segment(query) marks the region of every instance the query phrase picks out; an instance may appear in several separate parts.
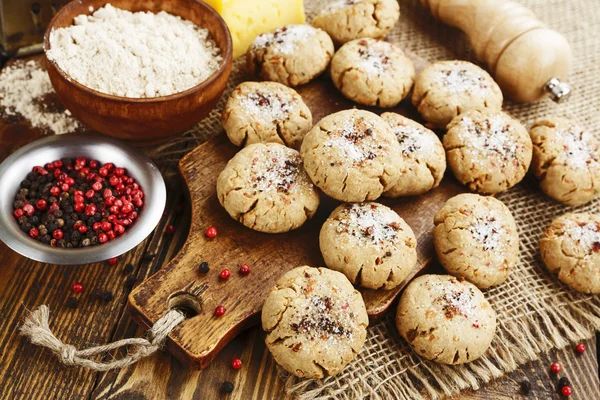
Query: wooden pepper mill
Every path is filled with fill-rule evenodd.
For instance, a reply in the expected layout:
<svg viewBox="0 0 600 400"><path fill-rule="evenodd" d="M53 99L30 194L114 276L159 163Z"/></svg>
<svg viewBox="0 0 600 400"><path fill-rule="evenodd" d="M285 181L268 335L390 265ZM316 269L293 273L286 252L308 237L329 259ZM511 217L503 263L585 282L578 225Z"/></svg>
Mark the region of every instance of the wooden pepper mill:
<svg viewBox="0 0 600 400"><path fill-rule="evenodd" d="M488 64L489 69L506 96L517 102L534 102L549 93L553 100L559 102L565 100L570 92L570 87L564 81L568 75L572 57L569 45L565 38L557 32L546 27L530 10L515 2L496 0L421 0L422 4L429 8L434 17L451 26L459 28L466 33L478 59Z"/></svg>

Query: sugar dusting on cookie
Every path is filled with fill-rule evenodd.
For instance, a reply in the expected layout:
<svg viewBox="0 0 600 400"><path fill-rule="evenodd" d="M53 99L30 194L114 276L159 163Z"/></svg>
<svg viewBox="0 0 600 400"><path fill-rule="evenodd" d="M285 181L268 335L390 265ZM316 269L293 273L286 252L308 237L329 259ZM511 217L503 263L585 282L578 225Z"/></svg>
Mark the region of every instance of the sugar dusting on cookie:
<svg viewBox="0 0 600 400"><path fill-rule="evenodd" d="M505 117L501 114L486 117L483 121L475 121L469 117L465 117L461 119L460 124L463 130L460 134L462 140L468 148L484 153L486 156L490 155L501 158L504 161L515 159L518 148L518 143L511 134L512 127L510 120Z"/></svg>
<svg viewBox="0 0 600 400"><path fill-rule="evenodd" d="M438 293L433 293L435 303L439 304L444 312L446 318L451 319L459 315L469 319L474 318L476 307L474 300L474 292L472 288L466 288L462 286L453 285L452 281L448 282L433 281L427 283ZM456 280L454 282L459 283Z"/></svg>
<svg viewBox="0 0 600 400"><path fill-rule="evenodd" d="M390 59L388 54L392 52L392 48L389 43L380 41L370 42L364 39L359 42L360 46L358 53L360 57L356 67L364 71L369 75L379 75L387 70L390 65Z"/></svg>
<svg viewBox="0 0 600 400"><path fill-rule="evenodd" d="M436 147L436 142L432 136L423 128L407 124L395 124L391 127L393 132L397 138L404 156L409 156L418 152L423 152L427 153L433 151Z"/></svg>
<svg viewBox="0 0 600 400"><path fill-rule="evenodd" d="M401 229L400 222L400 217L393 211L383 206L373 203L360 203L356 204L347 205L343 210L340 218L330 222L337 225L336 231L340 233L345 233L357 239L358 244L362 246L375 245L382 247L388 247L394 244L398 241L399 237L398 233Z"/></svg>
<svg viewBox="0 0 600 400"><path fill-rule="evenodd" d="M564 152L559 161L575 169L584 169L588 167L591 162L598 162L598 153L592 149L586 139L586 133L582 131L571 128L560 132L564 148Z"/></svg>
<svg viewBox="0 0 600 400"><path fill-rule="evenodd" d="M358 3L362 2L364 0L339 0L332 3L323 9L320 14L323 14L333 12Z"/></svg>
<svg viewBox="0 0 600 400"><path fill-rule="evenodd" d="M361 117L357 118L353 116L344 118L327 137L323 144L325 148L340 152L344 158L349 160L355 165L360 165L366 161L375 159L378 151L383 149L383 144L378 142L377 133L370 122Z"/></svg>
<svg viewBox="0 0 600 400"><path fill-rule="evenodd" d="M241 105L249 114L258 119L269 122L285 119L289 114L291 110L291 105L295 100L292 98L284 98L278 94L264 90L265 91L257 91L249 93L241 99Z"/></svg>
<svg viewBox="0 0 600 400"><path fill-rule="evenodd" d="M469 229L474 239L482 245L484 251L498 250L502 248L504 244L502 237L506 232L499 220L493 216L485 216L476 219L475 223L470 226Z"/></svg>
<svg viewBox="0 0 600 400"><path fill-rule="evenodd" d="M453 94L476 93L481 92L489 87L484 76L477 70L468 70L459 64L448 67L446 66L441 70L439 71L440 81L449 93Z"/></svg>
<svg viewBox="0 0 600 400"><path fill-rule="evenodd" d="M287 194L293 191L298 190L302 187L312 187L312 184L303 169L301 157L298 152L281 145L271 145L266 150L260 149L254 152L251 165L251 171L249 179L253 189L259 192L274 191Z"/></svg>
<svg viewBox="0 0 600 400"><path fill-rule="evenodd" d="M276 51L283 54L291 54L297 48L298 44L306 41L309 37L314 36L316 32L316 28L305 24L303 25L290 25L282 27L272 32L265 33L258 36L254 41L252 47L255 48L262 48L271 47Z"/></svg>
<svg viewBox="0 0 600 400"><path fill-rule="evenodd" d="M583 248L586 253L590 253L600 246L600 228L599 224L593 221L584 224L578 223L570 219L569 219L565 227L565 233L582 248Z"/></svg>

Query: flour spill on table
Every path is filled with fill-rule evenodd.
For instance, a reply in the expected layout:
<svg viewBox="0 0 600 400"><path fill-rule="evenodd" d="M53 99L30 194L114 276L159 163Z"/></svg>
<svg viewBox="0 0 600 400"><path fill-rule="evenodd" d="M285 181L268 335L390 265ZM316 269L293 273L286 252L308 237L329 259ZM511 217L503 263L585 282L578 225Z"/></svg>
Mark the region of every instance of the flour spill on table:
<svg viewBox="0 0 600 400"><path fill-rule="evenodd" d="M61 106L50 107L43 102L55 94L47 72L35 61L25 61L19 60L3 69L0 75L0 106L4 108L4 115L9 117L14 116L21 116L29 121L32 127L39 128L59 134L71 132L80 128L80 123L72 117L68 110L63 110Z"/></svg>
<svg viewBox="0 0 600 400"><path fill-rule="evenodd" d="M72 79L94 90L113 95L131 98L148 98L168 95L184 91L203 82L217 70L222 61L220 50L210 35L209 31L177 16L162 11L156 14L149 12L132 12L119 9L108 4L89 15L80 15L75 17L73 25L65 28L53 29L50 35L50 48L46 53L47 57L54 62Z"/></svg>

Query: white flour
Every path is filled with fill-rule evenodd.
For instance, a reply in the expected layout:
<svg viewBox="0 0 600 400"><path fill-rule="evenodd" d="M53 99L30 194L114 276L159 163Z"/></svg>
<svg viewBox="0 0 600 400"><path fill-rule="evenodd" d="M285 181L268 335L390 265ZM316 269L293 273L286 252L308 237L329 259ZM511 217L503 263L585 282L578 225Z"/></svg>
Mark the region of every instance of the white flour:
<svg viewBox="0 0 600 400"><path fill-rule="evenodd" d="M48 75L35 61L18 61L4 69L0 75L0 106L4 108L4 114L8 116L19 115L28 120L33 127L50 130L57 134L62 134L74 131L81 126L79 122L73 118L68 110L62 111L48 109L43 100L46 96L55 94Z"/></svg>
<svg viewBox="0 0 600 400"><path fill-rule="evenodd" d="M163 12L156 14L148 12L131 12L108 5L95 11L91 16L80 15L75 18L73 26L53 30L50 35L50 49L47 53L48 58L52 60L74 80L88 87L101 92L122 97L137 98L164 96L184 91L206 80L213 72L217 70L222 59L219 48L210 36L209 31L179 17Z"/></svg>

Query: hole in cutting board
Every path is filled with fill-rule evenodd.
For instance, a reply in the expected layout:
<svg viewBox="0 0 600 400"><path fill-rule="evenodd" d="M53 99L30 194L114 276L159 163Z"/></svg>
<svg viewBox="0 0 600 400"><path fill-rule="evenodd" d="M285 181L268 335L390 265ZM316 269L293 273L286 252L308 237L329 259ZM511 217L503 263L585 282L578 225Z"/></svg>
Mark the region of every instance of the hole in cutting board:
<svg viewBox="0 0 600 400"><path fill-rule="evenodd" d="M168 300L168 310L175 309L182 310L186 318L191 318L199 314L202 309L201 302L198 297L190 293L186 292L178 292L171 295Z"/></svg>

